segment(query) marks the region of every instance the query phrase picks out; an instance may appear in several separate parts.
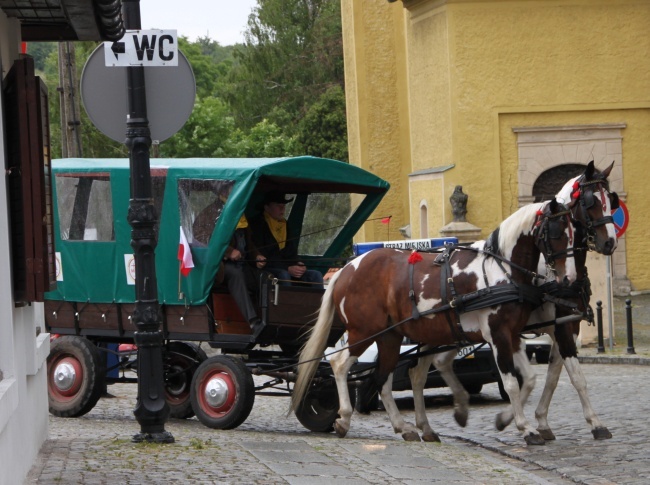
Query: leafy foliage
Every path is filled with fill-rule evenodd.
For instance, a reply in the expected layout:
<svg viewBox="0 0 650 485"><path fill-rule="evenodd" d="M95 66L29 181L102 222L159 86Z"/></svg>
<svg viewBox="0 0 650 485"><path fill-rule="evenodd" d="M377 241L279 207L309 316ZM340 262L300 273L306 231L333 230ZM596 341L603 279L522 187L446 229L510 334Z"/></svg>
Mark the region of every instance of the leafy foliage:
<svg viewBox="0 0 650 485"><path fill-rule="evenodd" d="M345 92L338 86L334 86L324 93L315 103L311 105L306 115L299 123L298 140L304 152L312 155L344 161L348 161L347 130L345 104Z"/></svg>
<svg viewBox="0 0 650 485"><path fill-rule="evenodd" d="M197 97L193 112L185 125L177 134L160 144L160 156L181 158L190 157L269 157L305 154L347 160L347 145L340 9L340 0L259 0L249 19L245 45L223 46L205 36L192 43L185 38L179 38L179 46L192 67L196 82ZM58 93L58 55L55 43L30 44L30 52L39 59L50 94L50 113L53 157L61 156L60 101ZM81 113L82 154L86 157L126 157L128 152L124 145L107 138L94 127L82 108ZM75 43L77 77L79 81L85 61L96 47L96 43ZM81 103L80 96L76 96L75 102Z"/></svg>
<svg viewBox="0 0 650 485"><path fill-rule="evenodd" d="M35 70L41 73L45 71L45 64L48 57L52 52L57 50L57 44L49 42L34 42L28 44L27 53L34 58Z"/></svg>
<svg viewBox="0 0 650 485"><path fill-rule="evenodd" d="M334 85L344 86L340 7L340 2L336 0L258 0L259 5L249 19L245 45L235 50L235 57L240 63L231 70L232 89L227 97L239 126L247 128L266 118L276 123L287 132L295 131L298 122L305 114L310 106L329 88ZM282 107L284 116L276 118L278 106Z"/></svg>

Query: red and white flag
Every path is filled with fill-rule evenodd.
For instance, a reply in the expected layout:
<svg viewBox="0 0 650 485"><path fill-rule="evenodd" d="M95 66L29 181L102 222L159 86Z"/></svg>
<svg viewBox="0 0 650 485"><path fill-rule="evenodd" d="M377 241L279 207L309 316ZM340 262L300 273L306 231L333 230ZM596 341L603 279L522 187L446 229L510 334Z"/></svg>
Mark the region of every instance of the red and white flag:
<svg viewBox="0 0 650 485"><path fill-rule="evenodd" d="M183 276L187 277L194 266L191 250L183 230L182 225L180 228L180 240L178 252L178 259L180 262L180 271Z"/></svg>

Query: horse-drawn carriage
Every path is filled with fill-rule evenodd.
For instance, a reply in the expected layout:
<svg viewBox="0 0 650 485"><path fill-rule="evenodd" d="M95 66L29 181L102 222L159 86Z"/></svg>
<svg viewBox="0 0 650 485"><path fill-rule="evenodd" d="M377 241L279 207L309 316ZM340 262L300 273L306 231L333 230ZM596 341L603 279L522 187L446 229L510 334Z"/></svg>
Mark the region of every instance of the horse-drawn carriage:
<svg viewBox="0 0 650 485"><path fill-rule="evenodd" d="M389 188L389 183L357 167L337 161L310 157L273 159L153 159L151 164L152 194L159 217L155 230L157 235L156 264L159 300L162 310L163 358L166 398L174 418L186 418L196 414L206 426L223 429L239 426L251 411L256 391L289 394L296 354L320 304L323 289L301 286L282 286L262 272L255 305L266 327L256 338L226 289L213 284L225 251L241 215L252 217L260 210L265 193L276 190L296 195L286 221L300 236L298 247L300 257L309 267L325 273L350 251L351 239L368 218ZM57 416L75 417L89 412L105 390L106 382L135 380L122 371L136 369L132 354L118 352L117 345L133 343L135 329L130 320L135 301L133 252L130 245L131 228L127 222L130 171L128 160L67 159L53 161L53 191L58 283L56 290L46 294L45 319L47 331L60 337L53 339L48 364L49 411ZM313 405L304 408L297 418L311 430L329 429L337 414L336 390L331 379L312 395ZM193 223L199 213L220 196L225 202L210 231L209 243L199 243L193 235ZM190 246L194 266L186 277L181 274L178 257L180 227ZM329 345L334 345L344 332L342 322L337 322L328 336ZM199 342L207 342L221 354L208 359ZM252 374L270 377L262 384L254 384ZM328 366L323 364L323 374L332 374Z"/></svg>
<svg viewBox="0 0 650 485"><path fill-rule="evenodd" d="M345 252L352 237L372 213L389 187L385 181L356 167L329 160L303 157L284 159L244 160L157 160L152 167L153 196L160 216L156 264L159 300L163 310L165 393L174 417L184 418L195 414L207 426L221 429L234 428L244 421L252 409L255 393L281 393L292 396L292 408L300 422L310 430L347 433L354 404L349 394L350 368L372 341L378 345L378 368L373 374L395 431L410 439L440 440L425 418L422 391L432 361L454 393L455 417L461 426L467 422L468 395L450 369L459 345L487 341L491 344L503 384L513 406L496 417L501 430L514 419L529 445L554 438L545 418L562 362L571 375L596 439L612 437L591 408L576 357L577 321L588 314L589 284L584 265L588 248L610 255L617 245L610 211L616 204L616 195L608 192L607 177L612 167L598 173L591 162L584 174L566 184L556 201L523 207L506 219L487 239L466 247L448 247L434 254L383 248L357 257L334 275L324 294L317 288L279 286L275 280L261 278L257 306L267 327L255 338L228 294L213 284L225 249L241 215L254 216L266 192L277 190L296 195L287 223L299 229L301 259L325 273ZM127 213L129 177L127 160L66 160L53 163L56 236L59 281L57 290L47 294L45 319L48 331L64 336L54 340L47 367L51 412L61 416L80 416L93 408L104 388L105 365L98 349L109 343L132 342L134 329L129 320L134 307L134 278ZM519 336L529 318L555 338L544 395L536 411L540 426L535 430L525 419L522 408L535 382ZM411 370L417 425L404 422L392 400L392 372L403 337L426 346ZM177 259L178 226L192 244L192 224L199 211L221 194L229 194L206 245L196 245L191 249L195 267L187 277L181 276ZM334 345L348 329L347 346L331 358L331 368L323 358L323 350ZM540 286L538 260L553 267L551 285ZM209 359L195 343L206 341L222 353ZM255 386L252 374L271 378ZM548 311L550 319L535 314ZM305 343L299 358L295 353Z"/></svg>

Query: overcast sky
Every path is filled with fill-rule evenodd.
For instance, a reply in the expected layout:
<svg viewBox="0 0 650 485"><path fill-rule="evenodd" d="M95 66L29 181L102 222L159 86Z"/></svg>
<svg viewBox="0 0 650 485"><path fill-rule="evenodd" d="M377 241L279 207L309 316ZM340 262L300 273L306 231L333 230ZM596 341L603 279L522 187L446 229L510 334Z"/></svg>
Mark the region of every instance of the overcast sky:
<svg viewBox="0 0 650 485"><path fill-rule="evenodd" d="M223 45L230 45L243 42L243 33L246 27L249 14L257 4L257 0L140 0L140 5L142 29L174 29L178 31L178 36L185 36L191 41L195 41L199 37L207 36Z"/></svg>

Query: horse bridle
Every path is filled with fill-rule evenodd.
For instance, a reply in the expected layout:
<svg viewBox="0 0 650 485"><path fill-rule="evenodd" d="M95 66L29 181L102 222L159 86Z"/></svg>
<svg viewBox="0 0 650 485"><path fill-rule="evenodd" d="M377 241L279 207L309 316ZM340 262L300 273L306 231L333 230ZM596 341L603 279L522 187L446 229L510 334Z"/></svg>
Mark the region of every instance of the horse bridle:
<svg viewBox="0 0 650 485"><path fill-rule="evenodd" d="M574 237L573 233L572 216L571 210L561 203L562 210L552 214L549 209L549 205L542 211L538 214L538 218L535 224L533 232L537 246L541 243L547 267L555 274L555 260L560 257L573 257L574 252L573 248L554 252L549 241L553 239L560 239L564 233L564 225L562 219L566 218L566 224L570 229L570 239ZM571 239L568 243L572 243Z"/></svg>
<svg viewBox="0 0 650 485"><path fill-rule="evenodd" d="M593 220L589 215L588 210L593 207L595 198L594 189L597 188L601 191L606 190L610 199L611 208L616 209L619 207L619 199L617 193L609 191L609 185L607 179L596 179L588 181L580 181L580 179L574 184L574 188L578 193L574 192L573 198L577 198L577 204L573 206L575 209L579 208L584 219L586 241L583 239L580 243L585 246L587 250L595 250L596 246L595 242L596 234L596 228L613 222L613 217L610 215L605 215L599 219ZM577 225L583 225L576 215L572 213L572 220Z"/></svg>

